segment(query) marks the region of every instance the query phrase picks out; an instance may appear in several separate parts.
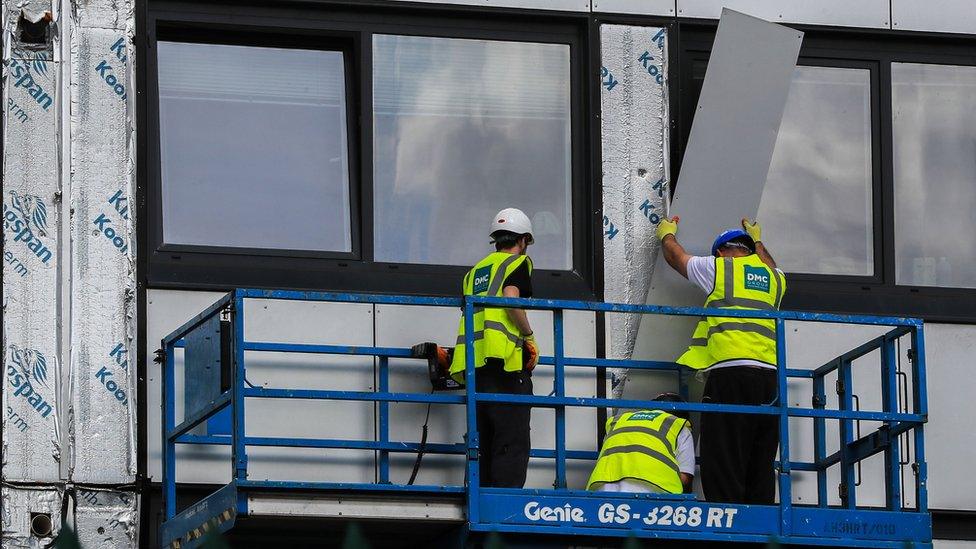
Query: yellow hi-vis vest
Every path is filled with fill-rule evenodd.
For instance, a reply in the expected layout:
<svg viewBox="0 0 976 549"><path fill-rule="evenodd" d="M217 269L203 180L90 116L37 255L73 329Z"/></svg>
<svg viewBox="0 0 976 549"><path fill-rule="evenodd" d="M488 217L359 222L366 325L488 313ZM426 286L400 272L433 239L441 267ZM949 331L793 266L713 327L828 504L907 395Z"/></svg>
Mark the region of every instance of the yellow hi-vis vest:
<svg viewBox="0 0 976 549"><path fill-rule="evenodd" d="M517 327L509 318L504 308L492 308L476 307L474 311L474 364L476 368L483 366L487 358L503 359L505 371L520 371L523 367L522 349L523 340ZM503 296L503 283L506 277L526 261L531 275L532 261L526 256L500 252L496 252L489 255L474 266L466 275L463 282L463 292L465 296L473 295L499 297ZM464 317L462 314L450 371L451 376L458 381L463 381L466 354Z"/></svg>
<svg viewBox="0 0 976 549"><path fill-rule="evenodd" d="M725 362L740 360L751 360L776 366L777 360L775 320L771 319L759 319L716 317L703 317L695 329L689 348L678 358L677 363L696 369L704 369ZM778 271L769 267L756 254L742 257L727 258L715 258L715 288L705 301L705 307L747 310L778 310L786 287L785 277Z"/></svg>
<svg viewBox="0 0 976 549"><path fill-rule="evenodd" d="M676 451L678 435L683 427L691 425L689 421L660 410L628 412L607 419L606 435L596 464L587 484L587 490L592 490L595 483L617 482L624 479L634 479L654 484L670 493L679 494L683 491Z"/></svg>

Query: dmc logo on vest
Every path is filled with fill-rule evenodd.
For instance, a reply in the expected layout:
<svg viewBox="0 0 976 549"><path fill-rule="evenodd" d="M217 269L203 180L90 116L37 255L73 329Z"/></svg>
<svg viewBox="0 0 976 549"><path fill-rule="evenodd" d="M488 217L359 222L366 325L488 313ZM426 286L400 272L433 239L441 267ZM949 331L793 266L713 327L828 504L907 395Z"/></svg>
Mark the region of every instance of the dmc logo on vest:
<svg viewBox="0 0 976 549"><path fill-rule="evenodd" d="M770 292L770 274L767 268L757 267L746 265L744 266L745 282L745 288L748 289L766 292Z"/></svg>
<svg viewBox="0 0 976 549"><path fill-rule="evenodd" d="M476 294L484 293L488 290L490 277L491 268L489 265L478 269L474 272L473 289L473 293Z"/></svg>

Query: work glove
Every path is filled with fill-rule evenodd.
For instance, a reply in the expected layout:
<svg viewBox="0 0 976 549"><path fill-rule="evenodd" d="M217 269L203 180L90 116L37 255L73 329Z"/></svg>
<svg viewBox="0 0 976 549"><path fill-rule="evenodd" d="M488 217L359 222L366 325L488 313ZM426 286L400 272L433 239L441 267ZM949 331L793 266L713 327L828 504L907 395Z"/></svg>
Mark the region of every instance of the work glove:
<svg viewBox="0 0 976 549"><path fill-rule="evenodd" d="M759 223L754 221L750 223L748 218L742 218L742 225L746 233L751 237L753 241L757 243L761 241L761 227Z"/></svg>
<svg viewBox="0 0 976 549"><path fill-rule="evenodd" d="M670 219L666 218L662 218L657 227L657 236L662 242L667 235L674 236L678 229L679 218L676 216Z"/></svg>
<svg viewBox="0 0 976 549"><path fill-rule="evenodd" d="M524 369L530 372L533 371L538 362L539 356L539 350L533 333L523 337L523 361Z"/></svg>

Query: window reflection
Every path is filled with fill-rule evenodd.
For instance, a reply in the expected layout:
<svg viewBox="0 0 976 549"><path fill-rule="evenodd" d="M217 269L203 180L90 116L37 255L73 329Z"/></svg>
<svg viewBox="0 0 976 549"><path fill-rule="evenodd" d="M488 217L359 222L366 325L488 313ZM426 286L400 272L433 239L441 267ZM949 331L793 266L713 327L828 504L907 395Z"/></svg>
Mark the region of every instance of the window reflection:
<svg viewBox="0 0 976 549"><path fill-rule="evenodd" d="M374 240L376 261L463 265L473 264L491 250L487 233L493 213L512 205L525 211L532 220L537 244L530 250L537 268L572 269L571 213L570 54L568 45L440 38L375 35L373 44L374 156Z"/></svg>
<svg viewBox="0 0 976 549"><path fill-rule="evenodd" d="M895 224L896 280L898 284L909 285L976 288L976 244L973 236L976 231L976 67L898 63L892 63L893 158L895 197Z"/></svg>
<svg viewBox="0 0 976 549"><path fill-rule="evenodd" d="M338 52L159 41L157 51L159 70L159 110L164 242L172 244L324 251L351 251L351 235L343 54Z"/></svg>
<svg viewBox="0 0 976 549"><path fill-rule="evenodd" d="M872 155L870 71L866 69L798 66L795 72L757 218L763 223L763 237L781 268L789 272L842 275L873 275L874 269L872 206Z"/></svg>

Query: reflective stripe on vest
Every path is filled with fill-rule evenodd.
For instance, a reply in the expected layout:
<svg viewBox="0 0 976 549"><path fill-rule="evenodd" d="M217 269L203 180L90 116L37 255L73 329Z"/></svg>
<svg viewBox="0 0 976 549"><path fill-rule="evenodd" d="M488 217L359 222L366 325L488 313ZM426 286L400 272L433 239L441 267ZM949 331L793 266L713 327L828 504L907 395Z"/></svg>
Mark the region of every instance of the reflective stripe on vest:
<svg viewBox="0 0 976 549"><path fill-rule="evenodd" d="M472 337L474 344L475 358L474 363L476 368L483 366L487 358L496 358L502 360L506 371L517 371L522 369L522 352L523 342L518 329L510 319L505 308L475 307ZM463 294L496 297L503 297L503 285L506 278L525 261L531 275L532 265L531 259L526 256L500 252L496 252L489 255L473 267L465 276L463 282ZM463 376L466 355L464 318L462 314L459 324L458 334L450 372L454 378L460 380ZM479 282L487 270L489 278L485 286ZM476 291L478 286L483 286L482 291Z"/></svg>
<svg viewBox="0 0 976 549"><path fill-rule="evenodd" d="M587 489L593 489L596 483L617 482L624 479L634 479L654 484L671 493L683 492L676 452L677 438L682 429L690 425L688 421L662 411L629 412L608 419L606 435L597 462L587 484Z"/></svg>
<svg viewBox="0 0 976 549"><path fill-rule="evenodd" d="M707 317L700 320L692 336L688 350L678 358L677 362L695 369L704 369L720 363L736 360L751 360L776 366L776 340L775 321L771 319L757 319L718 317ZM743 257L715 259L716 276L714 289L705 302L705 307L751 310L778 310L786 287L785 277L777 270L768 267L756 254Z"/></svg>

